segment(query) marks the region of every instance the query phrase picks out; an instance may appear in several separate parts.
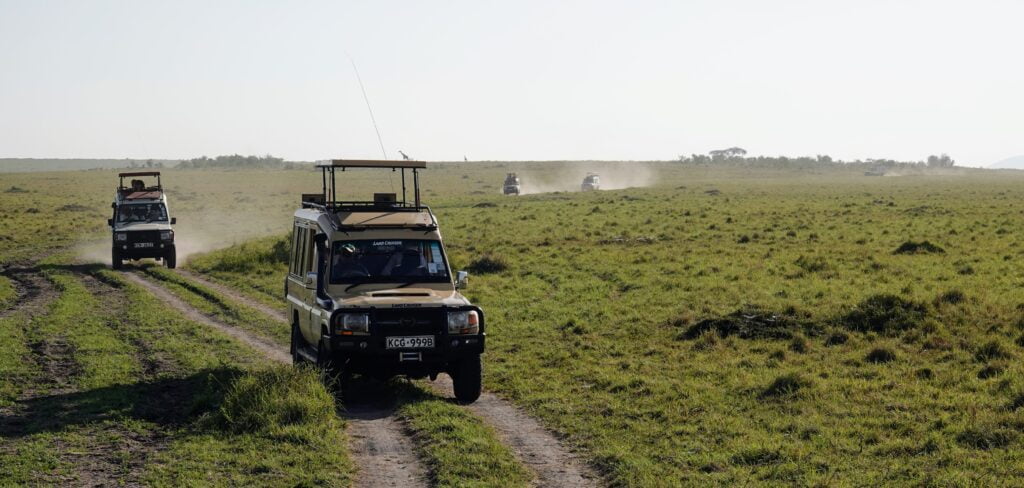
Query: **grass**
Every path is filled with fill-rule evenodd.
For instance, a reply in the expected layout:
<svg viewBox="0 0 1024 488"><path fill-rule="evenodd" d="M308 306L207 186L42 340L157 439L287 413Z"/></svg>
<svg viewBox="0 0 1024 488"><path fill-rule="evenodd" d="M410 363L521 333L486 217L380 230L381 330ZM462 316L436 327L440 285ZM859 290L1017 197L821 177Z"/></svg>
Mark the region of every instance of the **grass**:
<svg viewBox="0 0 1024 488"><path fill-rule="evenodd" d="M403 404L397 412L420 440L418 444L425 460L430 468L434 483L440 487L503 487L528 486L533 475L515 459L509 448L501 444L496 433L479 419L448 401L415 386L405 388Z"/></svg>
<svg viewBox="0 0 1024 488"><path fill-rule="evenodd" d="M490 337L485 357L486 387L514 400L582 450L611 484L622 486L832 484L991 484L1024 477L1019 409L1011 409L1024 389L1019 361L1024 320L1017 263L1022 257L1024 194L1021 175L1011 172L864 179L855 172L793 172L656 165L658 186L645 189L500 197L497 189L506 171L537 180L570 177L578 165L494 163L440 166L423 173L424 197L438 215L453 268L464 269L486 257L502 259L505 269L472 275L467 294L487 312ZM184 223L177 233L182 242L212 241L239 246L192 260L191 267L278 305L285 273L273 247L287 231L299 193L318 189L318 176L297 172L210 172L167 172L173 208ZM38 252L40 246L66 246L83 239L104 238L111 172L8 175L6 184L27 191L0 195L0 262ZM683 336L688 327L703 321L762 322L732 315L751 308L792 321L787 337L704 334L692 340ZM777 379L791 373L813 385L766 401L762 394ZM932 244L945 252L893 253L907 242ZM977 354L993 341L1013 357L978 360ZM355 172L346 175L341 192L372 188ZM871 364L865 358L878 347L892 351L897 361ZM88 211L58 211L70 192ZM987 366L1004 369L1000 374L979 378ZM53 221L65 223L66 233L54 235ZM807 342L803 353L792 348L799 336ZM249 237L274 236L242 245Z"/></svg>
<svg viewBox="0 0 1024 488"><path fill-rule="evenodd" d="M867 483L919 483L956 484L967 478L983 483L1024 476L1020 437L997 434L1024 430L1016 410L1007 409L1020 390L1021 364L995 357L1002 372L981 379L978 355L993 341L1017 358L1022 317L1014 262L1021 258L1023 195L1019 181L999 176L871 178L823 174L757 174L728 178L709 170L709 174L689 173L682 189L671 172L659 188L577 194L558 193L514 198L456 194L435 204L454 270L499 257L505 269L473 275L467 295L488 313L489 350L485 357L486 387L515 400L582 449L612 484L624 486ZM264 274L246 286L256 290L265 276L283 277L283 264L263 261ZM944 252L892 253L907 241L943 248ZM217 270L223 280L244 284L249 277L225 264ZM979 431L996 433L994 442L973 441ZM207 267L217 266L219 252L201 258ZM266 243L243 252L269 255Z"/></svg>
<svg viewBox="0 0 1024 488"><path fill-rule="evenodd" d="M420 386L404 385L395 392L400 414L416 434L420 448L435 480L440 486L525 486L529 479L529 473L500 442L494 431L456 405L429 392ZM275 321L224 298L211 290L156 265L142 268L147 274L163 281L176 295L199 309L215 315L227 322L286 346L290 338L287 333L279 334L278 327L287 332L287 328ZM280 395L281 402L272 404L263 400L262 395L275 392L262 389L263 382L250 380L251 386L241 385L243 389L227 400L221 412L229 427L248 426L264 430L263 423L287 424L286 418L311 416L307 401L323 388L295 388L286 395ZM234 414L236 403L244 404L252 401L263 407L243 409L244 415ZM238 248L232 248L223 252L236 255ZM252 393L244 388L260 387ZM235 263L248 263L248 260L236 260ZM240 264L248 270L250 264ZM273 247L273 240L266 240Z"/></svg>
<svg viewBox="0 0 1024 488"><path fill-rule="evenodd" d="M11 280L4 276L0 275L0 310L5 309L16 301L17 297L17 292Z"/></svg>
<svg viewBox="0 0 1024 488"><path fill-rule="evenodd" d="M96 267L68 266L58 257L43 264L44 273L56 284L58 294L45 313L25 322L9 316L0 336L4 346L0 358L0 390L13 422L2 438L0 485L137 483L151 486L302 485L348 486L354 469L347 455L342 421L334 414L332 397L313 372L284 367L271 369L253 368L261 360L245 346L202 325L187 321L144 291L124 281L119 274ZM257 428L228 419L258 418L282 405L292 405L290 418L270 418Z"/></svg>

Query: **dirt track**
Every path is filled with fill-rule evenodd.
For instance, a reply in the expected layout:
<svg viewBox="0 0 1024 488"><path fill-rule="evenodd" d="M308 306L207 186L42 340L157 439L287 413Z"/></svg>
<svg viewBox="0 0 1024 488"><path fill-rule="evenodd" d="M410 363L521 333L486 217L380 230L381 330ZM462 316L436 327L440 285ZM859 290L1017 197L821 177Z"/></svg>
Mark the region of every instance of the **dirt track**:
<svg viewBox="0 0 1024 488"><path fill-rule="evenodd" d="M393 405L354 404L349 406L344 413L349 425L348 433L351 438L352 452L360 471L356 479L356 486L370 488L427 486L427 471L417 456L413 441L405 434L403 425L393 417ZM281 363L291 363L290 354L282 347L207 316L189 305L159 285L135 273L124 273L126 278L149 291L170 306L180 311L189 319L212 327L253 347L269 359ZM231 298L236 298L248 306L253 306L256 302L235 293Z"/></svg>
<svg viewBox="0 0 1024 488"><path fill-rule="evenodd" d="M536 473L535 486L552 487L579 487L598 486L598 477L594 471L563 445L555 435L546 429L537 421L510 403L491 393L484 392L478 401L467 408L495 429L521 462ZM398 421L393 418L391 407L384 405L350 404L347 410L353 444L353 453L362 472L384 473L409 456L415 456L411 442ZM414 466L402 472L389 472L386 476L364 477L357 480L358 486L410 486L422 483L426 472L417 460ZM224 286L200 278L196 280L245 305L260 311L273 318L284 320L286 315ZM450 377L442 375L431 387L449 397L453 397ZM181 272L186 278L196 279L195 273ZM233 333L247 335L236 328ZM148 286L160 287L147 281ZM231 326L221 324L218 328ZM193 313L203 315L193 309Z"/></svg>

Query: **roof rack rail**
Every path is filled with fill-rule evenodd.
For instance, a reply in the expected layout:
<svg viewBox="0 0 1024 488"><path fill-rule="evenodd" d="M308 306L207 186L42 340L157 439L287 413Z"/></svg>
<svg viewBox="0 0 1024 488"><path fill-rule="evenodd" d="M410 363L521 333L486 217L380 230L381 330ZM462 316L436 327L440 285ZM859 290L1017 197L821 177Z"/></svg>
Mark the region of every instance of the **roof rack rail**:
<svg viewBox="0 0 1024 488"><path fill-rule="evenodd" d="M355 160L334 159L321 161L315 166L322 171L322 198L308 198L312 194L304 194L303 208L318 208L330 212L347 211L375 211L408 212L429 211L429 208L421 203L419 187L419 170L427 168L425 161ZM389 169L401 172L402 191L400 201L394 193L376 193L374 201L343 201L338 199L336 187L336 172L339 168L343 173L347 168L366 168ZM406 175L407 170L411 170L412 180L413 200L409 202Z"/></svg>
<svg viewBox="0 0 1024 488"><path fill-rule="evenodd" d="M161 199L163 192L160 176L160 172L154 171L146 172L126 172L118 173L119 181L119 186L117 190L117 195L123 200ZM129 182L129 186L125 186L125 178L144 177L153 177L156 176L156 186L151 185L147 186L142 180L133 179Z"/></svg>

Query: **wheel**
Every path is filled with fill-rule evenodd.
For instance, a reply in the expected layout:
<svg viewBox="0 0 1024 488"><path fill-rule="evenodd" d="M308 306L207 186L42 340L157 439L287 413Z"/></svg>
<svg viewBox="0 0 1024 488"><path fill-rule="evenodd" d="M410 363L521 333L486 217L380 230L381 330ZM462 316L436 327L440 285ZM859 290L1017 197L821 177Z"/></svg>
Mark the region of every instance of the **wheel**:
<svg viewBox="0 0 1024 488"><path fill-rule="evenodd" d="M334 377L337 373L336 368L336 363L328 347L327 338L321 337L317 345L316 356L316 366L323 371L330 377Z"/></svg>
<svg viewBox="0 0 1024 488"><path fill-rule="evenodd" d="M477 400L481 394L482 372L481 360L480 355L473 355L462 359L457 362L454 369L453 381L454 393L457 400L461 403L466 404L471 403Z"/></svg>
<svg viewBox="0 0 1024 488"><path fill-rule="evenodd" d="M164 258L167 268L172 269L176 267L176 248L172 248L165 254Z"/></svg>
<svg viewBox="0 0 1024 488"><path fill-rule="evenodd" d="M118 250L113 248L112 253L112 269L117 270L122 269L123 261Z"/></svg>
<svg viewBox="0 0 1024 488"><path fill-rule="evenodd" d="M299 352L299 349L302 345L302 338L297 323L293 323L291 333L291 340L290 351L292 358L293 365L298 365L304 363L303 358Z"/></svg>

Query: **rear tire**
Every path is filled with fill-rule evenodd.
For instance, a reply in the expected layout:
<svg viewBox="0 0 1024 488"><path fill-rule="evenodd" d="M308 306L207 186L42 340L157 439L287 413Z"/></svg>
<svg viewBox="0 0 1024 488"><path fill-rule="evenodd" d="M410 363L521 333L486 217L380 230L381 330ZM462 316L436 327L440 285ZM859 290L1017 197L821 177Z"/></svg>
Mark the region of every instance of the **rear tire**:
<svg viewBox="0 0 1024 488"><path fill-rule="evenodd" d="M123 261L118 250L113 248L111 257L112 259L112 269L117 270L122 269Z"/></svg>
<svg viewBox="0 0 1024 488"><path fill-rule="evenodd" d="M176 248L171 248L164 257L164 260L168 269L175 269L176 265Z"/></svg>
<svg viewBox="0 0 1024 488"><path fill-rule="evenodd" d="M453 377L453 387L456 400L461 403L466 404L472 403L478 399L481 393L482 377L482 368L480 355L474 355L461 359L456 363Z"/></svg>
<svg viewBox="0 0 1024 488"><path fill-rule="evenodd" d="M304 362L303 357L299 352L299 350L302 345L303 340L299 331L298 324L293 322L291 333L291 344L290 349L293 365L299 365Z"/></svg>

